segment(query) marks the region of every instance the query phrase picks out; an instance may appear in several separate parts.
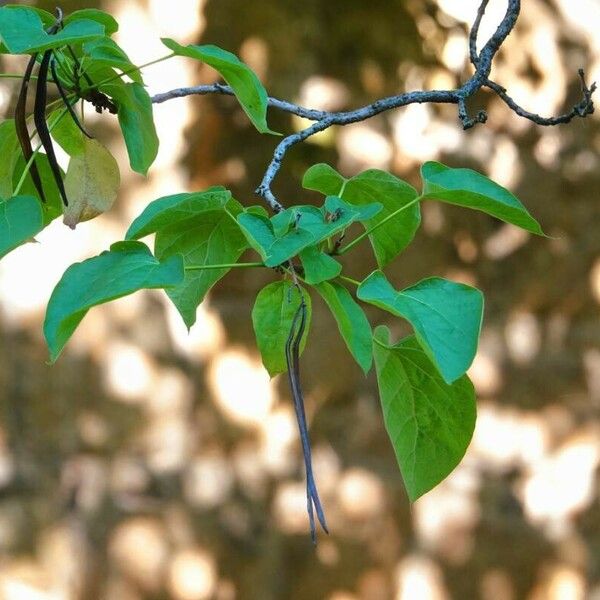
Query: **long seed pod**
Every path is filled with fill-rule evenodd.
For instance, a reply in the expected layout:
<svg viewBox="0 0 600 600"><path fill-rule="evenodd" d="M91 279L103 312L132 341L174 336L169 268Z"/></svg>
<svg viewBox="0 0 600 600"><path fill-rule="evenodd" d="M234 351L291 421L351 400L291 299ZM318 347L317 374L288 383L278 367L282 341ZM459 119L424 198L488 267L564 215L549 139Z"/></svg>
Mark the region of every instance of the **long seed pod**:
<svg viewBox="0 0 600 600"><path fill-rule="evenodd" d="M33 69L35 65L37 57L37 53L32 55L28 64L23 78L21 87L15 110L15 123L16 131L26 165L28 164L33 155L33 151L26 120L26 110L28 89ZM46 200L37 166L34 160L31 164L29 170L32 180L41 200L45 203Z"/></svg>
<svg viewBox="0 0 600 600"><path fill-rule="evenodd" d="M72 119L83 134L92 140L94 137L87 132L79 120L74 110L58 77L55 60L53 56L50 62L50 68L54 82L56 85L62 100Z"/></svg>
<svg viewBox="0 0 600 600"><path fill-rule="evenodd" d="M303 336L306 322L306 305L301 292L301 302L294 316L289 336L286 343L286 359L288 370L288 375L293 398L295 411L299 428L303 452L307 482L307 509L309 517L312 542L316 544L316 528L314 514L315 509L317 517L324 531L329 534L323 509L318 494L317 488L312 469L311 446L306 419L303 395L300 380L300 363L299 358L301 341Z"/></svg>
<svg viewBox="0 0 600 600"><path fill-rule="evenodd" d="M34 108L34 121L39 138L46 152L51 169L56 183L65 206L68 206L68 201L61 174L46 121L47 91L47 80L49 65L52 55L52 50L47 50L43 56L39 71L36 92L36 96Z"/></svg>

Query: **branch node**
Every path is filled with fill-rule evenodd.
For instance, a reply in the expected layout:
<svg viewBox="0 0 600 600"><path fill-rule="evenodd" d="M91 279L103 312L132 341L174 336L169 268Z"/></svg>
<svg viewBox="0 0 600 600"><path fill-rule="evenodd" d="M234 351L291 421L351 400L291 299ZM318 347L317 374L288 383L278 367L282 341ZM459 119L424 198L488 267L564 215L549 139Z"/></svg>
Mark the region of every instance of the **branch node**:
<svg viewBox="0 0 600 600"><path fill-rule="evenodd" d="M483 124L487 122L488 118L487 112L484 110L480 110L475 117L470 117L467 110L466 103L466 99L464 96L459 99L458 104L458 115L461 122L462 122L463 130L468 130L472 128L478 124Z"/></svg>

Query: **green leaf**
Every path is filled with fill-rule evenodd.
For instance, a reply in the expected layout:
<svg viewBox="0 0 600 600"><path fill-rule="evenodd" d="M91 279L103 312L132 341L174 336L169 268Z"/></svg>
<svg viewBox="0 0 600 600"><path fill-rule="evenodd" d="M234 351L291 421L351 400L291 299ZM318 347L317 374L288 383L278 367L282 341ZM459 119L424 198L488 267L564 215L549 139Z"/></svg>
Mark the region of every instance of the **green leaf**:
<svg viewBox="0 0 600 600"><path fill-rule="evenodd" d="M143 81L141 73L131 61L127 55L114 41L109 38L102 38L85 43L83 47L84 54L98 64L117 69L123 72L127 72L127 76L135 82L143 85Z"/></svg>
<svg viewBox="0 0 600 600"><path fill-rule="evenodd" d="M126 240L136 240L170 226L176 225L183 221L197 217L206 212L223 210L231 198L231 192L222 187L215 186L205 191L190 193L182 193L160 198L150 203L138 217L134 220L126 234Z"/></svg>
<svg viewBox="0 0 600 600"><path fill-rule="evenodd" d="M35 197L40 201L44 217L44 224L47 225L56 218L62 215L63 208L62 199L59 193L48 159L47 154L37 153L35 160L46 197L47 203L42 203L38 197L38 193L29 172L26 176L24 183L20 191L20 195L26 195ZM17 162L13 174L13 189L15 189L25 168L25 161L19 150ZM64 175L61 168L61 174Z"/></svg>
<svg viewBox="0 0 600 600"><path fill-rule="evenodd" d="M189 218L161 227L157 231L155 243L155 255L162 260L177 254L183 255L186 268L184 281L166 292L176 306L188 328L195 324L197 308L211 288L228 273L229 269L212 269L194 270L187 267L220 264L231 264L236 262L248 245L237 224L235 218L243 209L237 201L230 199L226 205L215 209L215 204L220 203L223 191L215 193L209 191L202 200L191 201L187 207ZM185 212L184 201L178 206ZM157 224L160 216L153 221Z"/></svg>
<svg viewBox="0 0 600 600"><path fill-rule="evenodd" d="M258 131L262 133L270 133L279 135L268 127L266 117L268 102L267 92L254 72L235 55L214 45L194 45L182 46L172 39L162 38L162 43L177 55L189 57L202 61L217 70L226 82L230 85L242 107Z"/></svg>
<svg viewBox="0 0 600 600"><path fill-rule="evenodd" d="M327 196L336 196L340 194L347 180L329 165L323 163L319 163L309 168L304 175L302 184L305 189L317 191Z"/></svg>
<svg viewBox="0 0 600 600"><path fill-rule="evenodd" d="M9 119L0 123L0 157L3 157L0 161L0 198L8 198L12 195L14 187L13 184L13 176L20 153L21 152L13 119Z"/></svg>
<svg viewBox="0 0 600 600"><path fill-rule="evenodd" d="M110 152L97 140L84 137L83 141L84 147L83 152L72 157L70 161L64 183L69 205L64 208L64 224L74 229L78 223L89 220L109 210L115 201L120 185L120 174L118 164Z"/></svg>
<svg viewBox="0 0 600 600"><path fill-rule="evenodd" d="M370 229L403 207L414 201L419 196L414 188L402 180L387 172L375 169L365 171L349 179L345 179L329 166L324 164L319 164L312 167L306 172L303 183L304 187L326 194L340 195L342 199L358 208L375 203L383 204L383 209L374 216L365 211L361 217L366 229ZM409 245L420 225L420 204L416 202L379 227L369 236L379 267L382 268L388 264Z"/></svg>
<svg viewBox="0 0 600 600"><path fill-rule="evenodd" d="M89 8L87 9L76 10L65 17L64 22L65 25L75 21L83 19L97 22L103 26L105 31L105 35L111 36L118 31L119 26L116 20L106 12L96 9Z"/></svg>
<svg viewBox="0 0 600 600"><path fill-rule="evenodd" d="M535 234L544 235L539 223L535 220L517 198L507 190L483 175L470 169L453 169L437 162L427 162L422 166L421 173L424 184L423 199L439 200L451 204L476 209Z"/></svg>
<svg viewBox="0 0 600 600"><path fill-rule="evenodd" d="M372 331L368 320L360 306L355 302L346 288L336 282L325 282L314 287L328 305L338 325L339 330L349 350L366 375L370 369L372 361Z"/></svg>
<svg viewBox="0 0 600 600"><path fill-rule="evenodd" d="M237 217L238 224L250 244L261 256L266 266L272 267L282 264L308 246L313 242L313 237L309 232L298 229L294 229L282 238L276 238L273 232L273 227L270 221L261 216L244 212Z"/></svg>
<svg viewBox="0 0 600 600"><path fill-rule="evenodd" d="M135 82L125 84L121 82L105 84L101 89L113 99L117 105L119 122L126 145L132 170L141 174L146 175L158 152L159 141L155 128L153 117L152 101L143 86Z"/></svg>
<svg viewBox="0 0 600 600"><path fill-rule="evenodd" d="M342 270L342 265L329 255L320 250L315 246L310 246L300 252L299 256L304 270L303 280L310 285L315 285L329 280L339 276Z"/></svg>
<svg viewBox="0 0 600 600"><path fill-rule="evenodd" d="M266 266L271 267L283 264L306 248L318 244L335 235L342 232L351 224L361 219L365 211L358 209L336 197L328 197L321 209L308 205L299 205L279 213L270 220L261 214L246 211L238 217L238 222L250 244L262 257ZM375 204L366 208L369 214L373 214L382 207Z"/></svg>
<svg viewBox="0 0 600 600"><path fill-rule="evenodd" d="M51 132L52 137L69 156L73 156L84 153L85 148L85 136L77 126L69 114L59 119L58 118L62 113L64 109L60 108L52 112L49 117L48 121L55 124Z"/></svg>
<svg viewBox="0 0 600 600"><path fill-rule="evenodd" d="M297 290L292 282L286 281L278 281L268 285L258 293L252 312L252 319L258 347L260 351L263 363L271 377L287 371L285 348L295 314L300 304L300 298ZM308 293L303 289L302 290L306 304L306 329L301 341L300 352L303 351L310 326L312 311L311 300Z"/></svg>
<svg viewBox="0 0 600 600"><path fill-rule="evenodd" d="M44 226L42 209L38 200L31 196L21 195L5 200L0 200L0 259L14 249L30 239L42 230Z"/></svg>
<svg viewBox="0 0 600 600"><path fill-rule="evenodd" d="M38 7L30 6L25 7L22 5L10 3L8 4L4 4L5 8L20 8L18 9L26 8L29 10L34 11L40 18L45 27L55 24L56 19L55 15L50 12L45 10Z"/></svg>
<svg viewBox="0 0 600 600"><path fill-rule="evenodd" d="M167 288L181 283L184 276L182 256L174 256L162 263L153 256L147 246L140 242L119 242L111 246L110 250L82 262L71 265L65 272L52 293L47 309L44 327L44 332L49 349L52 363L56 360L69 339L90 308L127 295L142 289Z"/></svg>
<svg viewBox="0 0 600 600"><path fill-rule="evenodd" d="M435 364L446 382L451 383L464 374L473 361L476 351L481 327L483 308L483 294L475 288L436 277L425 279L413 286L398 292L393 288L381 271L374 271L358 288L357 297L361 300L379 307L397 316L407 319L414 328L416 335L424 350Z"/></svg>
<svg viewBox="0 0 600 600"><path fill-rule="evenodd" d="M96 21L90 20L79 20L69 23L61 30L52 36L44 31L44 23L36 11L23 7L2 7L0 11L0 37L11 54L31 54L66 45L79 43L104 36L104 27Z"/></svg>
<svg viewBox="0 0 600 600"><path fill-rule="evenodd" d="M377 327L374 337L374 355L385 426L393 446L410 500L414 501L437 485L457 466L464 455L472 437L476 419L476 406L473 386L466 375L451 385L444 382L414 337L407 338L390 347L389 330L384 327Z"/></svg>

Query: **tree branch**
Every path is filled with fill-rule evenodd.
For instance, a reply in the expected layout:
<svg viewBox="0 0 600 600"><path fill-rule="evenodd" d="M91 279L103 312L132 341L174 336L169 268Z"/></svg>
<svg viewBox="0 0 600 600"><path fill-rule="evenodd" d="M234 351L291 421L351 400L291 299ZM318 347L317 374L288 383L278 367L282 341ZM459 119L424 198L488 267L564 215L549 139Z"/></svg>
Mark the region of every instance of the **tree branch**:
<svg viewBox="0 0 600 600"><path fill-rule="evenodd" d="M377 100L370 104L351 111L333 112L315 110L274 98L267 99L269 106L315 122L308 127L286 137L277 145L272 159L256 192L262 197L274 212L282 211L283 207L274 194L271 186L289 149L308 138L333 126L341 126L366 120L385 111L417 103L456 104L463 129L467 130L480 123L485 123L488 117L486 111L479 111L475 117L469 117L466 101L484 87L494 92L518 115L539 125L550 126L568 122L577 117L584 118L594 112L593 96L597 84L587 87L582 69L579 73L581 80L583 99L568 113L555 117L545 118L525 110L516 103L502 86L489 79L493 61L501 46L514 28L520 13L521 0L508 0L507 10L496 30L478 53L477 48L479 31L489 0L482 0L469 36L469 49L470 59L476 71L462 86L454 90L413 91ZM203 95L212 94L233 95L233 90L228 86L217 84L175 89L152 97L153 103L161 103L171 99L193 95Z"/></svg>

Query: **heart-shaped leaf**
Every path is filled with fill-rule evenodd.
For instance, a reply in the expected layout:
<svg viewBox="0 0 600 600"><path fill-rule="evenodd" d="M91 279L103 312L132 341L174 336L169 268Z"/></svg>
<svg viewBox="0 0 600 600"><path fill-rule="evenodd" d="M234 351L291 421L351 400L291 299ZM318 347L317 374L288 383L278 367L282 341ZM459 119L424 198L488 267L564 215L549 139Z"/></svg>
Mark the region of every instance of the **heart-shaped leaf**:
<svg viewBox="0 0 600 600"><path fill-rule="evenodd" d="M181 283L184 276L183 261L181 256L174 256L162 262L156 259L144 243L127 241L113 244L109 250L100 255L72 265L67 269L52 293L47 309L44 327L44 332L49 349L52 363L56 360L69 339L90 308L130 294L141 289L168 288Z"/></svg>
<svg viewBox="0 0 600 600"><path fill-rule="evenodd" d="M410 322L424 350L436 365L446 382L451 383L464 374L473 361L476 351L481 327L483 308L483 294L475 288L436 277L426 279L413 286L399 292L394 289L381 271L374 271L358 288L357 295L359 299L379 307Z"/></svg>
<svg viewBox="0 0 600 600"><path fill-rule="evenodd" d="M325 194L339 196L348 203L356 207L378 203L384 207L375 214L365 213L361 219L366 229L371 229L388 218L385 224L377 227L369 237L374 250L378 265L382 268L390 262L407 247L414 237L421 220L419 203L415 201L418 195L415 189L406 182L387 172L375 169L365 171L349 179L344 178L327 164L316 164L305 173L303 187ZM394 217L389 218L393 213L397 213Z"/></svg>
<svg viewBox="0 0 600 600"><path fill-rule="evenodd" d="M439 200L451 204L479 210L508 223L515 225L534 234L544 235L539 223L533 218L519 200L510 192L483 175L470 169L454 169L437 162L428 162L423 165L421 172L424 184L423 199Z"/></svg>
<svg viewBox="0 0 600 600"><path fill-rule="evenodd" d="M476 419L476 406L473 386L466 375L450 385L443 381L435 367L414 337L407 338L395 345L390 345L389 332L386 327L377 327L374 337L374 354L378 384L386 428L395 452L410 500L414 501L441 482L458 464L464 455L472 437Z"/></svg>
<svg viewBox="0 0 600 600"><path fill-rule="evenodd" d="M120 176L118 164L110 152L96 140L83 137L83 152L73 156L70 161L64 183L69 203L64 209L64 224L74 229L78 223L91 219L109 210L112 206L116 198L120 184Z"/></svg>
<svg viewBox="0 0 600 600"><path fill-rule="evenodd" d="M259 292L252 313L252 319L258 347L261 354L263 363L271 377L287 371L285 348L290 332L293 320L300 303L299 293L294 284L288 281L278 281L268 285ZM304 348L310 325L312 312L310 295L302 289L306 305L306 328L301 342L300 353Z"/></svg>
<svg viewBox="0 0 600 600"><path fill-rule="evenodd" d="M262 133L270 133L279 135L268 127L266 117L268 102L268 96L262 84L254 72L235 55L214 45L194 45L182 46L172 39L162 38L162 42L177 55L189 57L202 61L217 70L226 82L230 85L242 107L258 131Z"/></svg>

